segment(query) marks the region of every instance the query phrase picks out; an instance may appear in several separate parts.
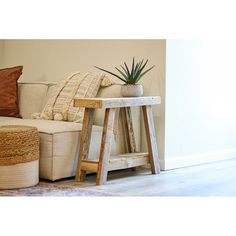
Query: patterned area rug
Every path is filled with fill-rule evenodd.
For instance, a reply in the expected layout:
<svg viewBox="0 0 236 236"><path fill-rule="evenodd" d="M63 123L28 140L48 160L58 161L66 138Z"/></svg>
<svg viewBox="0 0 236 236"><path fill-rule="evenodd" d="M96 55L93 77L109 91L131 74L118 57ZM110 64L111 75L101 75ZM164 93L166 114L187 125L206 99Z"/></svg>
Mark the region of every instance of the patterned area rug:
<svg viewBox="0 0 236 236"><path fill-rule="evenodd" d="M61 196L66 197L64 196L72 197L70 196L89 197L100 197L119 196L117 195L112 194L96 191L98 190L88 190L85 188L81 188L74 186L64 186L47 183L40 183L37 185L32 187L19 189L5 190L0 190L0 196L13 196L17 197L26 196L50 196L54 197Z"/></svg>

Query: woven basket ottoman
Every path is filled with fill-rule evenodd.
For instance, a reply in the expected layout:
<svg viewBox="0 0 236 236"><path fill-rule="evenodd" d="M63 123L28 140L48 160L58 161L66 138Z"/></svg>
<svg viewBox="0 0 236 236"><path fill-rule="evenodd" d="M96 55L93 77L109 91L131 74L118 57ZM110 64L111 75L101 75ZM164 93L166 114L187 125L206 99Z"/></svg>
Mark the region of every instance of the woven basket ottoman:
<svg viewBox="0 0 236 236"><path fill-rule="evenodd" d="M38 131L36 127L27 126L11 125L0 126L0 189L6 189L21 188L28 187L36 185L39 181L39 136Z"/></svg>

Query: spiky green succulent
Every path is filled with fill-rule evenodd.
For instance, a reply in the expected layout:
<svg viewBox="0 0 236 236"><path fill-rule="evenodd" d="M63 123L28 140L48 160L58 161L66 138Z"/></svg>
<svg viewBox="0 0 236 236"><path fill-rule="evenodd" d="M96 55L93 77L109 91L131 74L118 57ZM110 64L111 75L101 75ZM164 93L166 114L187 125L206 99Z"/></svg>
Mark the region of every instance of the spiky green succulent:
<svg viewBox="0 0 236 236"><path fill-rule="evenodd" d="M131 69L129 69L126 63L127 62L124 62L124 66L120 65L121 69L120 69L116 67L114 68L121 74L116 74L107 70L101 68L96 66L94 66L98 69L108 73L116 77L122 81L127 84L137 84L140 79L148 72L154 67L155 66L153 66L148 69L144 71L144 69L148 62L148 59L144 64L144 59L136 63L134 57L133 58Z"/></svg>

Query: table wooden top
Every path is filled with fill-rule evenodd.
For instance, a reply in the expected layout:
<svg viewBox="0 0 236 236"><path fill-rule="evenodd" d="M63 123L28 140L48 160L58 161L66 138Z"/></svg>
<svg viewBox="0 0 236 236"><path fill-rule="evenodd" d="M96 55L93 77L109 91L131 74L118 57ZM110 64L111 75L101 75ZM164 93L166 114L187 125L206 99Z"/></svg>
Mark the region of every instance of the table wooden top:
<svg viewBox="0 0 236 236"><path fill-rule="evenodd" d="M131 97L111 98L86 98L74 99L74 106L77 107L93 108L97 108L101 109L102 108L108 108L127 107L140 106L161 104L161 97L159 96L148 96L146 97Z"/></svg>

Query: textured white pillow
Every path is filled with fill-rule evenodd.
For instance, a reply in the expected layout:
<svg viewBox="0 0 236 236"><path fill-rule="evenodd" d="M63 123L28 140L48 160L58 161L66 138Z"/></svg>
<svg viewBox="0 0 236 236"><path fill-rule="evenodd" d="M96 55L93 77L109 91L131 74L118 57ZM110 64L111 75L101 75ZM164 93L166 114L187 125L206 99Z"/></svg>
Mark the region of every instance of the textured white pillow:
<svg viewBox="0 0 236 236"><path fill-rule="evenodd" d="M39 118L41 119L52 120L54 119L53 109L54 105L56 102L59 95L62 90L66 85L71 78L76 75L80 73L78 72L73 74L64 80L61 81L57 83L57 84L54 88L51 95L42 111Z"/></svg>
<svg viewBox="0 0 236 236"><path fill-rule="evenodd" d="M83 75L80 74L82 73L77 73L70 77L70 78L65 85L58 95L53 107L53 119L56 120L61 120L66 121L68 116L68 112L71 102L73 102L74 97L77 92L77 91L81 85L82 81L85 79Z"/></svg>
<svg viewBox="0 0 236 236"><path fill-rule="evenodd" d="M86 74L84 79L81 83L79 87L75 96L75 98L91 98L96 97L96 96L98 92L102 81L105 77L105 75L103 74L95 74L90 73ZM84 112L84 108L74 107L73 105L73 101L72 101L69 108L68 113L68 121L81 122L83 121Z"/></svg>
<svg viewBox="0 0 236 236"><path fill-rule="evenodd" d="M97 74L87 73L83 74L78 71L70 76L66 79L59 82L54 88L51 95L46 104L43 110L40 115L34 114L33 118L40 119L56 120L61 121L61 120L65 121L82 122L84 114L84 108L75 107L73 106L74 98L91 98L96 97L99 90L100 86L104 87L109 86L114 83L104 74Z"/></svg>

